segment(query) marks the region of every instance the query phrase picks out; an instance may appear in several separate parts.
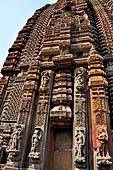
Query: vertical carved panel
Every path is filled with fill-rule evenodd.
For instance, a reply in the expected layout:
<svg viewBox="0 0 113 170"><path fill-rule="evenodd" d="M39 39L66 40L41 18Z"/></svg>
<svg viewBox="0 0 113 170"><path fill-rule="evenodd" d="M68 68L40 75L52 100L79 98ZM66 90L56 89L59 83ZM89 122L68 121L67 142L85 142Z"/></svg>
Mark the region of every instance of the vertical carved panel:
<svg viewBox="0 0 113 170"><path fill-rule="evenodd" d="M28 168L39 168L43 169L44 163L44 161L43 162L40 160L44 160L46 140L47 140L47 133L48 121L50 106L50 102L52 86L53 76L53 71L49 70L48 70L41 72L41 83L39 91L39 99L38 103L37 112L36 120L34 132L32 136L32 140L31 149L29 154L29 158L30 158L32 165Z"/></svg>
<svg viewBox="0 0 113 170"><path fill-rule="evenodd" d="M101 56L99 56L92 48L91 53L91 54L89 58L89 67L88 65L89 71L88 73L89 77L90 96L91 106L91 113L92 135L91 133L92 138L93 154L94 164L94 168L95 170L99 169L99 170L103 167L104 168L109 167L106 169L110 169L112 164L111 158L109 150L110 143L110 139L109 135L110 133L109 120L109 113L108 102L107 91L108 83L105 77L106 75L103 69L103 60Z"/></svg>
<svg viewBox="0 0 113 170"><path fill-rule="evenodd" d="M87 144L86 137L86 112L87 114L86 107L86 69L85 69L82 67L75 69L74 76L74 113L73 130L73 170L77 169L75 168L82 169L86 169L86 161L87 157L86 150L86 142Z"/></svg>

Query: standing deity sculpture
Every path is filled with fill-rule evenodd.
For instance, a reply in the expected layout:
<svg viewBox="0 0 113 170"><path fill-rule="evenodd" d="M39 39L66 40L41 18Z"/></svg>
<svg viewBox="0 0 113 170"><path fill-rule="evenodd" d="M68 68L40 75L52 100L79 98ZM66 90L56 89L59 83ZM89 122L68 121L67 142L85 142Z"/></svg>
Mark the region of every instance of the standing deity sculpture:
<svg viewBox="0 0 113 170"><path fill-rule="evenodd" d="M50 76L48 71L43 71L45 72L42 72L41 76L42 76L41 80L40 91L44 91L49 89L48 85L49 79L50 81Z"/></svg>
<svg viewBox="0 0 113 170"><path fill-rule="evenodd" d="M104 126L103 128L101 127L97 129L97 139L99 140L97 152L97 156L100 157L98 156L102 157L106 157L109 156L108 149L107 149L108 135L107 130Z"/></svg>
<svg viewBox="0 0 113 170"><path fill-rule="evenodd" d="M84 68L81 67L77 70L76 75L76 88L79 89L79 90L84 88Z"/></svg>
<svg viewBox="0 0 113 170"><path fill-rule="evenodd" d="M77 133L75 137L76 139L76 152L75 156L78 157L83 157L84 155L84 153L83 148L85 144L85 140L84 131L82 130L77 130Z"/></svg>
<svg viewBox="0 0 113 170"><path fill-rule="evenodd" d="M13 151L19 151L20 149L20 147L22 139L22 135L23 127L22 129L21 125L17 125L14 129L13 133L12 133L8 148L7 149L8 152Z"/></svg>
<svg viewBox="0 0 113 170"><path fill-rule="evenodd" d="M31 150L29 154L30 159L31 158L35 158L39 159L40 157L39 147L40 141L42 137L42 129L39 127L35 127L35 129L34 133L32 137L32 143Z"/></svg>

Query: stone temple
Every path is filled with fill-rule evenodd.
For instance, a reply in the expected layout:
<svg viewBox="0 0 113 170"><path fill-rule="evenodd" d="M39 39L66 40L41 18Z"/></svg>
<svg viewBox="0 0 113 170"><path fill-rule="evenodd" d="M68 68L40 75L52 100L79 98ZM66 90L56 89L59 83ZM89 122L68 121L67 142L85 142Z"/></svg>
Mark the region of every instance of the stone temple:
<svg viewBox="0 0 113 170"><path fill-rule="evenodd" d="M32 17L28 19L27 23L19 33L17 38L11 48L1 71L3 77L0 78L0 170L113 170L113 144L112 140L113 126L113 0L58 0L54 5L47 5L36 11Z"/></svg>

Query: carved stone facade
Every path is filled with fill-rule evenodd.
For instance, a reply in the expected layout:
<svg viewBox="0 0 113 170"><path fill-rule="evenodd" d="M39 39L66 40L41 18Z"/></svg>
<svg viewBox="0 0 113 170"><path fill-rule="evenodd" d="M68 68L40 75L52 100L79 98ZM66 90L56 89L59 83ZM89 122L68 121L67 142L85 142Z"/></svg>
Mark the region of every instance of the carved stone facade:
<svg viewBox="0 0 113 170"><path fill-rule="evenodd" d="M113 5L112 0L58 0L54 5L47 5L36 11L32 17L28 19L27 23L19 33L16 40L11 48L1 71L3 75L0 79L0 169L3 170L113 170L113 141L112 137L113 127L113 43Z"/></svg>
<svg viewBox="0 0 113 170"><path fill-rule="evenodd" d="M86 69L82 67L78 67L80 68L75 69L74 78L74 111L73 132L73 164L73 169L80 168L86 169L87 165L87 142L88 142L86 137L87 131L87 123L88 123L86 118L87 116L87 112L86 101L87 103L86 96L87 92L86 75Z"/></svg>

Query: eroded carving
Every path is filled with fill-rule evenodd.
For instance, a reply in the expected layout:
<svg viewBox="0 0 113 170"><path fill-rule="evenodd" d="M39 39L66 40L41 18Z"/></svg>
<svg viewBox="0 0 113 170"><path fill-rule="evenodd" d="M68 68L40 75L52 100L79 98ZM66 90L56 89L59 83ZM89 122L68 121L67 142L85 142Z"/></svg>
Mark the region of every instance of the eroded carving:
<svg viewBox="0 0 113 170"><path fill-rule="evenodd" d="M17 124L14 129L12 134L11 137L8 147L6 150L8 154L8 163L13 162L18 162L20 158L20 156L19 155L22 142L22 138L23 128L21 125Z"/></svg>
<svg viewBox="0 0 113 170"><path fill-rule="evenodd" d="M43 73L42 71L41 77L42 75L41 82L40 91L44 92L49 90L48 83L50 79L50 73L48 71L44 71Z"/></svg>
<svg viewBox="0 0 113 170"><path fill-rule="evenodd" d="M20 149L22 138L22 133L23 129L21 125L16 125L16 127L14 129L13 133L12 133L8 148L7 149L8 152L13 151L19 151Z"/></svg>
<svg viewBox="0 0 113 170"><path fill-rule="evenodd" d="M76 146L75 151L76 149L75 154L75 158L74 162L85 162L85 147L84 149L85 143L85 129L83 128L77 128L75 138L76 142Z"/></svg>
<svg viewBox="0 0 113 170"><path fill-rule="evenodd" d="M40 141L42 137L43 132L41 128L38 126L34 128L36 129L35 130L34 133L32 137L32 143L31 150L29 154L29 156L31 159L38 160L40 159L40 153L39 149Z"/></svg>
<svg viewBox="0 0 113 170"><path fill-rule="evenodd" d="M106 127L99 127L97 130L97 136L98 142L99 140L98 147L97 156L104 157L110 156L109 155L107 145L108 139L108 135Z"/></svg>
<svg viewBox="0 0 113 170"><path fill-rule="evenodd" d="M76 74L76 79L75 82L76 80L75 84L76 82L76 88L79 90L84 89L85 84L84 83L84 75L85 71L84 68L81 67L77 69Z"/></svg>
<svg viewBox="0 0 113 170"><path fill-rule="evenodd" d="M75 140L73 144L74 152L73 156L74 160L74 167L75 169L79 169L81 168L85 169L86 165L86 158L87 160L86 149L87 145L86 144L86 110L86 97L85 99L86 93L85 89L86 87L86 69L82 68L84 67L80 67L76 69L74 75L75 78L74 83L75 81L74 88L75 88L74 91L74 125L73 123L74 129L74 134L72 134L76 137L72 140Z"/></svg>
<svg viewBox="0 0 113 170"><path fill-rule="evenodd" d="M105 112L101 110L95 113L96 115L95 114L96 119L95 117L96 123L96 124L101 125L105 125L106 121L105 116Z"/></svg>

